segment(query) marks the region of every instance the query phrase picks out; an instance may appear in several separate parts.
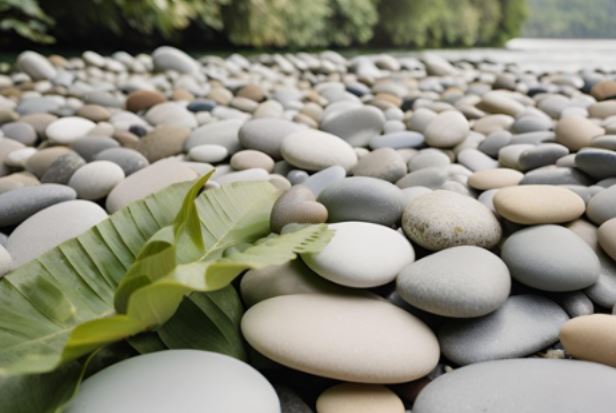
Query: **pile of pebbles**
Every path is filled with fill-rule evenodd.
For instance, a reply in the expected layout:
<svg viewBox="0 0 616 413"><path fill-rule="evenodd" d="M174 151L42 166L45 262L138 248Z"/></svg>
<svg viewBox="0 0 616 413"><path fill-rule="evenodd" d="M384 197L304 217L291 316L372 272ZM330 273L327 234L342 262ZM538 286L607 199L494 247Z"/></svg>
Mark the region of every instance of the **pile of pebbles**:
<svg viewBox="0 0 616 413"><path fill-rule="evenodd" d="M93 226L126 204L173 183L190 180L216 167L210 186L245 180L267 180L285 192L272 211L272 230L279 233L287 223L330 223L336 235L323 251L282 266L247 272L239 285L247 310L242 321L242 333L253 350L252 363L275 385L284 413L404 412L425 413L456 412L584 411L611 412L616 400L616 262L616 74L591 71L576 73L529 73L507 64L484 61L448 61L428 53L420 58L380 55L345 58L334 52L261 55L248 59L240 55L194 59L176 48L160 47L150 55L118 52L107 58L89 50L76 59L22 52L12 74L0 76L0 229L0 274Z"/></svg>

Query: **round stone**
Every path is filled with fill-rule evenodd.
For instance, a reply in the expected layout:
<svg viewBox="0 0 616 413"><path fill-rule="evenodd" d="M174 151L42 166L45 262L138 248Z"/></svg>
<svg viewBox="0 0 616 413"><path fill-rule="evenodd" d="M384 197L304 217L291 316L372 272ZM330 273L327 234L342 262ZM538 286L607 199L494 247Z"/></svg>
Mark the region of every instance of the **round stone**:
<svg viewBox="0 0 616 413"><path fill-rule="evenodd" d="M498 243L501 237L501 227L491 211L477 200L451 191L438 190L417 198L407 205L402 216L402 227L406 235L413 241L430 250L439 250L460 245L474 245L487 248L491 248Z"/></svg>
<svg viewBox="0 0 616 413"><path fill-rule="evenodd" d="M338 165L342 167L347 171L354 167L357 162L357 156L354 150L348 143L334 135L324 132L306 129L291 134L284 138L281 147L281 153L283 158L292 165L299 168L310 171L318 171L334 165Z"/></svg>
<svg viewBox="0 0 616 413"><path fill-rule="evenodd" d="M616 218L616 185L612 185L612 186L599 192L590 199L587 205L587 215L590 220L596 224L599 225L612 218Z"/></svg>
<svg viewBox="0 0 616 413"><path fill-rule="evenodd" d="M352 174L356 176L364 176L376 178L390 182L395 182L404 176L408 170L402 156L392 148L381 148L375 150L360 158L358 162L352 170Z"/></svg>
<svg viewBox="0 0 616 413"><path fill-rule="evenodd" d="M173 411L190 412L206 411L232 413L280 413L280 403L273 387L259 372L249 365L232 357L217 353L195 350L166 350L137 356L112 365L86 379L80 386L75 397L69 404L68 413L78 413L87 411L91 413L125 413L141 411L160 413ZM232 388L242 397L229 397L228 390ZM174 377L174 381L169 381L170 374Z"/></svg>
<svg viewBox="0 0 616 413"><path fill-rule="evenodd" d="M505 240L501 249L501 257L508 266L513 278L524 284L541 290L559 292L579 290L595 283L599 277L600 271L600 265L596 254L580 237L570 230L561 226L553 225L542 225L528 228L518 231Z"/></svg>
<svg viewBox="0 0 616 413"><path fill-rule="evenodd" d="M92 202L80 200L62 202L44 209L31 216L20 224L9 236L6 247L13 258L16 267L35 258L65 241L75 237L107 218L106 212L99 206Z"/></svg>
<svg viewBox="0 0 616 413"><path fill-rule="evenodd" d="M100 105L91 104L87 104L79 108L77 115L95 122L107 121L111 115L110 111L106 108Z"/></svg>
<svg viewBox="0 0 616 413"><path fill-rule="evenodd" d="M231 157L230 162L231 167L236 170L242 170L254 168L260 168L265 170L268 172L272 172L274 168L274 161L271 157L264 153L256 150L252 150L248 149L237 152Z"/></svg>
<svg viewBox="0 0 616 413"><path fill-rule="evenodd" d="M473 246L460 246L443 250L428 256L406 266L397 277L396 291L408 303L420 309L442 316L461 318L483 316L499 308L509 296L511 282L508 268L498 256L484 249Z"/></svg>
<svg viewBox="0 0 616 413"><path fill-rule="evenodd" d="M616 177L616 151L604 149L592 148L584 148L575 155L575 166L582 171L591 176L597 179Z"/></svg>
<svg viewBox="0 0 616 413"><path fill-rule="evenodd" d="M381 135L377 135L370 139L369 144L372 149L386 148L399 149L420 147L424 142L424 137L421 133L409 131L401 131L397 132L392 132Z"/></svg>
<svg viewBox="0 0 616 413"><path fill-rule="evenodd" d="M576 151L584 147L590 146L593 138L604 134L605 130L586 118L574 116L561 118L558 122L555 129L556 135L556 141L573 151Z"/></svg>
<svg viewBox="0 0 616 413"><path fill-rule="evenodd" d="M507 168L498 168L494 169L488 169L475 172L468 178L468 185L479 190L486 190L500 188L517 185L522 179L524 175L520 172L516 170Z"/></svg>
<svg viewBox="0 0 616 413"><path fill-rule="evenodd" d="M88 134L96 125L95 123L87 119L76 117L65 117L54 121L48 125L45 131L47 138L54 143L64 144L73 142L80 138L81 138Z"/></svg>
<svg viewBox="0 0 616 413"><path fill-rule="evenodd" d="M360 221L371 222L391 227L399 222L404 206L404 200L401 190L396 186L388 182L379 179L368 177L349 177L328 185L320 194L317 200L327 208L330 222L351 221Z"/></svg>
<svg viewBox="0 0 616 413"><path fill-rule="evenodd" d="M338 285L330 282L319 276L311 270L300 260L296 259L282 265L276 266L270 266L259 269L248 271L242 278L240 287L242 298L247 306L251 306L266 299L283 295L317 293L329 293L342 292L345 290Z"/></svg>
<svg viewBox="0 0 616 413"><path fill-rule="evenodd" d="M437 115L428 125L424 133L427 144L433 147L444 148L450 148L462 142L470 132L470 126L463 114L457 111L446 111Z"/></svg>
<svg viewBox="0 0 616 413"><path fill-rule="evenodd" d="M569 318L563 309L553 301L543 296L529 294L512 296L496 311L480 318L446 321L439 331L439 341L443 355L451 361L459 365L463 365L498 359L504 359L528 356L547 347L557 341L560 328Z"/></svg>
<svg viewBox="0 0 616 413"><path fill-rule="evenodd" d="M128 95L125 103L126 109L132 112L139 112L145 110L147 110L156 105L165 102L165 97L161 93L157 91L147 90L138 90L132 92Z"/></svg>
<svg viewBox="0 0 616 413"><path fill-rule="evenodd" d="M272 298L261 302L252 307L245 313L241 323L241 328L245 338L253 348L270 359L294 369L324 377L360 383L382 384L407 382L427 375L437 364L439 357L439 349L437 341L430 329L421 321L405 311L385 301L361 294L344 295L296 294Z"/></svg>
<svg viewBox="0 0 616 413"><path fill-rule="evenodd" d="M382 385L375 385L351 383L343 383L329 388L319 395L316 403L317 413L372 413L376 412L383 413L405 413L404 405L401 400L393 391Z"/></svg>
<svg viewBox="0 0 616 413"><path fill-rule="evenodd" d="M575 358L601 363L609 366L616 367L616 315L598 314L592 314L574 318L565 323L560 332L560 339L566 351Z"/></svg>
<svg viewBox="0 0 616 413"><path fill-rule="evenodd" d="M386 284L394 280L401 269L413 261L415 257L414 251L410 243L397 231L383 226L370 223L352 221L328 225L335 233L333 238L325 248L318 253L303 254L302 259L312 270L324 278L341 285L358 288L368 288ZM383 255L387 256L387 261L382 260Z"/></svg>
<svg viewBox="0 0 616 413"><path fill-rule="evenodd" d="M372 137L379 134L382 130L385 122L385 118L382 112L374 106L362 106L360 107L347 110L337 111L331 115L325 117L322 121L320 126L323 131L330 133L343 139L353 146L366 146Z"/></svg>
<svg viewBox="0 0 616 413"><path fill-rule="evenodd" d="M37 153L28 158L26 165L26 169L30 172L39 177L42 177L50 166L60 157L67 154L76 154L75 152L68 148L61 146L56 147L52 147L39 150Z"/></svg>
<svg viewBox="0 0 616 413"><path fill-rule="evenodd" d="M286 136L305 128L300 125L284 119L268 118L259 118L247 121L239 130L239 141L243 147L260 151L265 153L277 159L282 158L280 153L282 142Z"/></svg>
<svg viewBox="0 0 616 413"><path fill-rule="evenodd" d="M106 209L111 213L115 212L131 202L145 197L150 194L158 191L174 183L193 180L197 177L197 174L188 166L174 159L168 159L159 161L134 173L115 186L108 196L106 202Z"/></svg>
<svg viewBox="0 0 616 413"><path fill-rule="evenodd" d="M53 184L43 184L41 185L20 187L0 194L0 227L10 226L18 224L35 213L49 206L76 198L76 192L71 188L63 185Z"/></svg>
<svg viewBox="0 0 616 413"><path fill-rule="evenodd" d="M146 157L149 162L155 162L161 159L173 156L182 152L185 143L191 132L189 128L185 127L169 125L158 125L155 129L144 136L134 148Z"/></svg>
<svg viewBox="0 0 616 413"><path fill-rule="evenodd" d="M2 125L0 130L6 138L12 139L25 145L33 145L37 139L37 135L36 131L33 126L27 123L23 122L12 122Z"/></svg>
<svg viewBox="0 0 616 413"><path fill-rule="evenodd" d="M111 138L103 136L86 136L73 142L70 146L74 151L87 161L93 160L96 154L106 149L119 147L119 143L115 140Z"/></svg>
<svg viewBox="0 0 616 413"><path fill-rule="evenodd" d="M75 153L70 152L57 158L47 169L41 178L41 182L46 183L54 183L66 185L76 170L86 164L85 160L80 156Z"/></svg>
<svg viewBox="0 0 616 413"><path fill-rule="evenodd" d="M135 172L144 168L149 165L148 160L140 153L135 150L127 148L111 148L101 151L95 155L94 160L99 161L109 161L114 163L121 167L124 172L125 176L128 176Z"/></svg>
<svg viewBox="0 0 616 413"><path fill-rule="evenodd" d="M516 413L552 412L565 413L576 413L586 411L591 405L593 413L610 413L613 409L616 399L613 389L616 384L616 370L599 364L579 361L531 358L493 361L464 367L440 376L421 391L413 407L413 413L472 413L483 412Z"/></svg>
<svg viewBox="0 0 616 413"><path fill-rule="evenodd" d="M76 171L70 179L69 186L76 190L79 199L96 200L106 197L112 189L122 181L125 177L124 172L117 164L109 161L94 161L83 166Z"/></svg>
<svg viewBox="0 0 616 413"><path fill-rule="evenodd" d="M228 119L203 125L192 131L185 144L185 149L189 150L197 146L205 144L213 144L223 146L227 149L229 153L234 153L240 149L240 143L238 139L239 129L245 121L242 119Z"/></svg>
<svg viewBox="0 0 616 413"><path fill-rule="evenodd" d="M559 186L543 185L523 185L499 189L493 199L494 206L499 215L513 222L527 225L561 223L572 221L583 215L586 207L583 199L571 190Z"/></svg>
<svg viewBox="0 0 616 413"><path fill-rule="evenodd" d="M155 70L160 71L172 70L181 73L191 74L196 75L199 71L199 64L191 57L182 51L176 48L168 46L161 46L154 50L152 54L152 59Z"/></svg>
<svg viewBox="0 0 616 413"><path fill-rule="evenodd" d="M612 219L605 221L599 228L597 233L598 237L598 241L602 249L616 262L616 218L612 218Z"/></svg>
<svg viewBox="0 0 616 413"><path fill-rule="evenodd" d="M34 80L51 80L56 76L57 72L53 65L42 55L33 51L24 51L17 58L17 64L18 68L26 73Z"/></svg>
<svg viewBox="0 0 616 413"><path fill-rule="evenodd" d="M303 185L295 185L281 196L275 203L270 216L270 224L273 232L280 232L284 226L290 223L313 224L323 223L327 221L328 213L327 209L322 204L317 202L314 193L307 187Z"/></svg>
<svg viewBox="0 0 616 413"><path fill-rule="evenodd" d="M155 126L164 125L188 128L191 129L197 127L197 122L195 116L185 108L185 106L177 102L163 102L152 107L145 113L145 119L151 124Z"/></svg>

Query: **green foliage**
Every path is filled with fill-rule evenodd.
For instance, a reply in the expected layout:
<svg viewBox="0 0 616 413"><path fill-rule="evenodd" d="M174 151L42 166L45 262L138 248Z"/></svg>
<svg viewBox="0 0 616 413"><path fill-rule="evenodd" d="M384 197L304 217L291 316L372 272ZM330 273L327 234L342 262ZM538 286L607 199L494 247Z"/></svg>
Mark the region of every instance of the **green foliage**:
<svg viewBox="0 0 616 413"><path fill-rule="evenodd" d="M39 6L36 0L0 0L0 32L13 32L22 37L38 43L52 43L55 39L48 33L49 29L53 24L53 20L48 16L44 12Z"/></svg>
<svg viewBox="0 0 616 413"><path fill-rule="evenodd" d="M585 38L616 38L616 26L613 21L616 14L616 3L612 0L528 0L529 16L523 32L526 37Z"/></svg>
<svg viewBox="0 0 616 413"><path fill-rule="evenodd" d="M364 44L370 41L373 36L373 30L378 20L377 0L330 0L332 12L327 23L328 43L339 46L348 46L355 43L360 44Z"/></svg>

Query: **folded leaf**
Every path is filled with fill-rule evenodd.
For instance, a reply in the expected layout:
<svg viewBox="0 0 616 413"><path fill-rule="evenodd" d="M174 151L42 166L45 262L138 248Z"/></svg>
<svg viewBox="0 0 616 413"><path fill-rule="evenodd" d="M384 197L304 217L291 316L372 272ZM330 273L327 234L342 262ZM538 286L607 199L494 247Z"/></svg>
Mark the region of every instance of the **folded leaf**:
<svg viewBox="0 0 616 413"><path fill-rule="evenodd" d="M183 199L192 184L187 182L173 185L161 191L129 205L76 238L65 242L34 260L21 266L0 280L0 374L32 373L50 371L59 364L65 343L71 331L80 323L114 314L113 295L118 282L132 263L146 240L161 228L171 223L179 210Z"/></svg>

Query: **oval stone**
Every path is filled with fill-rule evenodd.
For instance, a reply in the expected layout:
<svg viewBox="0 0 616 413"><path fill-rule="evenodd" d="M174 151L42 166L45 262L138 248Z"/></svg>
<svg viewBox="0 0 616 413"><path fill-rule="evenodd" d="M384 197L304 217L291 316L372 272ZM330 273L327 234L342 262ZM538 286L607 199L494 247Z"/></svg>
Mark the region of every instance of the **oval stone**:
<svg viewBox="0 0 616 413"><path fill-rule="evenodd" d="M597 179L602 179L612 177L616 177L616 151L596 148L584 148L577 153L575 157L575 163L576 167L591 176Z"/></svg>
<svg viewBox="0 0 616 413"><path fill-rule="evenodd" d="M561 119L557 122L555 130L556 134L556 141L573 151L576 151L591 144L592 138L599 136L604 134L605 130L588 119L576 116L569 116Z"/></svg>
<svg viewBox="0 0 616 413"><path fill-rule="evenodd" d="M506 413L534 413L543 412L574 413L585 412L591 409L593 413L611 413L616 402L616 395L613 390L616 385L616 370L599 364L579 361L542 359L534 358L492 361L464 367L442 375L425 387L418 397L413 407L413 413L472 413L483 412Z"/></svg>
<svg viewBox="0 0 616 413"><path fill-rule="evenodd" d="M401 400L393 391L386 387L381 385L375 385L351 383L343 383L329 388L319 395L316 403L317 413L405 413L404 405Z"/></svg>
<svg viewBox="0 0 616 413"><path fill-rule="evenodd" d="M45 133L49 140L55 143L64 144L73 142L86 135L96 127L96 124L90 120L78 117L65 117L54 121L47 126Z"/></svg>
<svg viewBox="0 0 616 413"><path fill-rule="evenodd" d="M70 179L69 184L77 193L79 199L96 200L106 197L113 188L117 185L126 177L121 167L110 161L94 161L83 166L76 170Z"/></svg>
<svg viewBox="0 0 616 413"><path fill-rule="evenodd" d="M572 231L561 226L553 225L542 225L527 228L516 232L504 241L501 250L501 257L510 269L512 277L522 283L531 287L547 291L561 292L578 290L589 286L595 283L599 277L600 265L596 253L582 239Z"/></svg>
<svg viewBox="0 0 616 413"><path fill-rule="evenodd" d="M527 356L543 349L557 341L560 328L569 318L563 309L553 301L543 296L529 294L512 296L495 312L479 318L447 321L439 331L439 341L443 355L456 364L463 365L491 360L513 358Z"/></svg>
<svg viewBox="0 0 616 413"><path fill-rule="evenodd" d="M67 413L79 413L83 412L96 413L131 413L142 411L153 413L206 411L232 413L280 413L280 404L275 391L271 385L259 372L249 365L234 358L218 353L194 350L166 350L143 355L124 360L102 370L85 380L81 385L75 397L70 403ZM229 388L242 397L229 397ZM169 381L169 375L173 375L175 380Z"/></svg>
<svg viewBox="0 0 616 413"><path fill-rule="evenodd" d="M336 224L330 224L329 228L335 231L333 238L322 251L312 254L303 254L302 258L309 267L322 277L341 285L358 288L368 288L383 285L393 281L402 268L413 261L415 257L414 251L411 245L402 234L390 228L375 224L362 222L343 222ZM382 260L383 256L387 256L387 260Z"/></svg>
<svg viewBox="0 0 616 413"><path fill-rule="evenodd" d="M31 216L19 225L10 235L6 246L13 259L16 266L20 265L37 257L52 248L67 240L79 235L106 218L107 214L101 207L92 202L79 200L63 202L44 209Z"/></svg>
<svg viewBox="0 0 616 413"><path fill-rule="evenodd" d="M477 200L451 191L438 190L417 198L407 205L402 216L402 227L406 235L413 241L430 250L439 250L460 245L474 245L487 248L491 248L498 243L501 237L501 227L491 211Z"/></svg>
<svg viewBox="0 0 616 413"><path fill-rule="evenodd" d="M598 235L598 241L602 249L616 262L616 218L609 219L611 220L606 221L599 227L597 235Z"/></svg>
<svg viewBox="0 0 616 413"><path fill-rule="evenodd" d="M341 111L324 118L320 126L323 131L330 133L343 139L353 146L366 146L372 137L379 134L382 130L385 122L385 118L382 112L374 106L362 106L357 108Z"/></svg>
<svg viewBox="0 0 616 413"><path fill-rule="evenodd" d="M406 266L397 277L396 291L405 301L418 308L441 316L462 318L483 316L499 308L509 296L511 281L508 268L498 256L484 249L473 246L460 246L439 251Z"/></svg>
<svg viewBox="0 0 616 413"><path fill-rule="evenodd" d="M310 171L318 171L334 165L338 165L342 167L347 171L354 167L357 162L357 156L354 150L348 143L334 135L324 132L308 129L293 133L284 138L281 147L281 153L283 158L293 166Z"/></svg>
<svg viewBox="0 0 616 413"><path fill-rule="evenodd" d="M584 213L586 206L583 199L571 190L559 186L543 185L522 185L499 189L493 199L494 206L499 215L513 222L528 225L562 223L572 221L578 218Z"/></svg>
<svg viewBox="0 0 616 413"><path fill-rule="evenodd" d="M298 124L284 119L268 118L259 118L247 121L239 130L239 141L243 147L261 151L277 159L281 158L280 148L285 137L305 128Z"/></svg>
<svg viewBox="0 0 616 413"><path fill-rule="evenodd" d="M350 177L334 183L326 187L320 194L317 200L328 209L329 222L352 221L362 221L375 223L387 226L394 226L399 222L404 206L404 200L401 190L396 186L388 182L379 179L368 177Z"/></svg>
<svg viewBox="0 0 616 413"><path fill-rule="evenodd" d="M439 358L438 342L429 328L417 318L390 303L364 295L343 295L297 294L272 298L261 302L250 308L244 315L240 326L244 336L253 348L270 359L297 370L333 379L372 384L401 383L425 376L436 366Z"/></svg>
<svg viewBox="0 0 616 413"><path fill-rule="evenodd" d="M590 199L587 205L587 211L586 211L588 218L596 224L599 225L612 218L616 218L616 185L613 185L599 192Z"/></svg>
<svg viewBox="0 0 616 413"><path fill-rule="evenodd" d="M455 111L446 111L437 115L428 125L424 133L426 138L426 143L432 147L445 148L450 148L462 142L469 133L470 129L469 123L462 113Z"/></svg>
<svg viewBox="0 0 616 413"><path fill-rule="evenodd" d="M65 185L53 184L41 184L43 185L29 186L14 189L0 194L0 227L9 226L18 224L35 213L47 207L58 203L75 199L77 195L73 189Z"/></svg>
<svg viewBox="0 0 616 413"><path fill-rule="evenodd" d="M585 360L592 361L616 367L616 315L598 314L592 314L574 318L565 323L560 332L560 339L566 351L574 357Z"/></svg>
<svg viewBox="0 0 616 413"><path fill-rule="evenodd" d="M517 185L522 179L524 175L520 172L516 170L507 168L497 168L495 169L488 169L475 172L469 177L468 184L473 188L480 190L486 190L500 188Z"/></svg>

